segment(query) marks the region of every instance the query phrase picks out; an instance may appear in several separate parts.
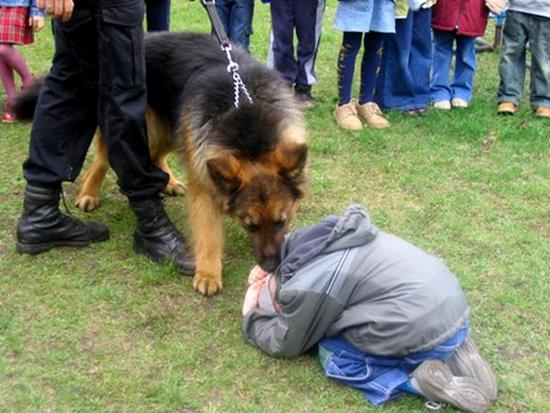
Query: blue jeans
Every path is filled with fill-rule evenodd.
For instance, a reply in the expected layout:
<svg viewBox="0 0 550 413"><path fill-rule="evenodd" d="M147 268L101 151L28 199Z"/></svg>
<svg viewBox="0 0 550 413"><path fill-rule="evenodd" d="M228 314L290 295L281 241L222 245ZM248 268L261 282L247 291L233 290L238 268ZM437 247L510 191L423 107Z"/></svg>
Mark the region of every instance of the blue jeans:
<svg viewBox="0 0 550 413"><path fill-rule="evenodd" d="M230 40L235 43L241 46L248 51L250 42L250 37L252 33L252 25L254 6L254 0L216 0L216 8Z"/></svg>
<svg viewBox="0 0 550 413"><path fill-rule="evenodd" d="M351 99L352 84L356 58L363 42L364 52L361 64L360 80L359 105L373 100L378 74L380 67L383 41L385 37L385 33L371 32L366 33L356 32L344 32L342 44L339 54L338 63L338 85L339 105L348 104Z"/></svg>
<svg viewBox="0 0 550 413"><path fill-rule="evenodd" d="M410 11L406 19L396 19L396 33L388 35L384 44L383 56L375 96L375 100L381 108L405 111L412 109L422 109L428 106L430 99L430 73L432 62L431 19L431 9L421 9L415 12Z"/></svg>
<svg viewBox="0 0 550 413"><path fill-rule="evenodd" d="M431 88L431 100L434 102L443 101L447 101L453 98L459 98L468 102L472 99L473 82L476 66L475 37L457 35L456 32L436 30L434 28L433 62ZM453 52L453 45L456 38L456 61L453 81L449 85L449 77Z"/></svg>
<svg viewBox="0 0 550 413"><path fill-rule="evenodd" d="M146 15L147 31L168 31L170 24L170 0L145 0L146 8Z"/></svg>
<svg viewBox="0 0 550 413"><path fill-rule="evenodd" d="M531 64L530 103L533 109L540 107L550 108L550 19L543 17L515 11L508 11L504 27L499 67L500 81L497 97L498 104L504 101L518 104L523 93L526 68L526 44L529 42L532 57Z"/></svg>
<svg viewBox="0 0 550 413"><path fill-rule="evenodd" d="M360 390L364 396L374 405L382 404L405 393L416 393L408 383L410 374L422 363L427 360L436 359L445 361L449 359L457 348L461 346L467 338L469 333L469 327L465 323L451 338L427 351L419 352L400 357L382 356L362 352L354 347L343 335L322 339L319 343L319 360L324 369L326 376L342 383Z"/></svg>

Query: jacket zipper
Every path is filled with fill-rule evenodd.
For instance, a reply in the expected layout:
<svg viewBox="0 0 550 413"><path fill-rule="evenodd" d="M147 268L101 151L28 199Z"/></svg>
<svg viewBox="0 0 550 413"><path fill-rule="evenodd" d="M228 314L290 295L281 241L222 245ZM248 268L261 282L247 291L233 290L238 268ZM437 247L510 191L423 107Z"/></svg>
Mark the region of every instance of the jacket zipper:
<svg viewBox="0 0 550 413"><path fill-rule="evenodd" d="M344 262L347 257L349 253L349 248L344 251L344 252L338 264L327 289L325 294L328 295L333 287L338 276L340 272Z"/></svg>

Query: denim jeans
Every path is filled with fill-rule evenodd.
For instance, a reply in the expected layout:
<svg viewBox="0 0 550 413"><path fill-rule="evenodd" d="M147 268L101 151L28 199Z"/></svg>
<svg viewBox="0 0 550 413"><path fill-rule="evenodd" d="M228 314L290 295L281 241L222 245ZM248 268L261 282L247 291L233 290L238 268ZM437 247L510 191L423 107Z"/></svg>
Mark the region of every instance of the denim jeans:
<svg viewBox="0 0 550 413"><path fill-rule="evenodd" d="M550 19L543 17L515 11L508 11L504 27L499 67L500 81L497 97L498 104L504 101L518 104L523 94L526 68L526 44L529 42L532 57L531 61L530 102L533 109L540 107L550 108Z"/></svg>
<svg viewBox="0 0 550 413"><path fill-rule="evenodd" d="M380 67L382 51L382 46L386 33L372 32L365 33L357 32L344 32L342 44L339 54L338 61L338 84L339 106L351 102L352 86L356 57L363 42L364 52L361 63L359 98L359 105L373 100L378 74Z"/></svg>
<svg viewBox="0 0 550 413"><path fill-rule="evenodd" d="M431 9L421 9L417 11L409 11L407 18L396 20L396 33L388 35L385 40L381 67L375 94L375 100L381 108L403 111L414 109L422 109L428 106L430 98L430 71L432 63Z"/></svg>
<svg viewBox="0 0 550 413"><path fill-rule="evenodd" d="M252 25L254 5L254 0L216 0L216 7L221 20L230 40L237 44L238 44L248 51L250 42L250 36L252 33Z"/></svg>
<svg viewBox="0 0 550 413"><path fill-rule="evenodd" d="M434 29L433 60L431 88L431 100L434 102L451 100L453 98L459 98L468 102L472 99L473 82L476 66L475 37L457 35L455 32L438 30ZM454 75L452 83L449 82L453 49L453 45L456 38L456 58Z"/></svg>

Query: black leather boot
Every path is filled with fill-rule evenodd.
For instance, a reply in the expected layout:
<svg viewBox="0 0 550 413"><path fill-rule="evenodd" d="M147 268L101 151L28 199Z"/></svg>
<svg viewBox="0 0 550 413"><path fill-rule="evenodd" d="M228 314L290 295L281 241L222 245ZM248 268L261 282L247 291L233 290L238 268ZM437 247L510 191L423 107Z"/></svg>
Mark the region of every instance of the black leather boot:
<svg viewBox="0 0 550 413"><path fill-rule="evenodd" d="M134 250L138 253L146 255L155 261L163 263L166 262L172 262L176 264L185 275L194 275L195 271L195 261L192 253L185 244L185 240L181 234L170 220L165 211L161 199L145 199L143 200L130 200L130 205L138 220L136 229L134 233Z"/></svg>
<svg viewBox="0 0 550 413"><path fill-rule="evenodd" d="M59 246L84 246L94 242L106 241L109 237L108 228L103 224L95 222L83 222L62 213L59 209L60 188L51 188L36 186L28 184L25 189L23 211L17 226L17 239L16 248L19 253L38 254Z"/></svg>

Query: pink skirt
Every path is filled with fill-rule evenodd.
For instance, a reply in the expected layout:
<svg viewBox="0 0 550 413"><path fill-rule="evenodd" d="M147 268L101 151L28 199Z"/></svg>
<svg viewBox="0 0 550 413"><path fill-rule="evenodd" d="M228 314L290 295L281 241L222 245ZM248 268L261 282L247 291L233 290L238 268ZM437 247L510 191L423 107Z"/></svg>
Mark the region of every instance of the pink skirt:
<svg viewBox="0 0 550 413"><path fill-rule="evenodd" d="M33 43L34 39L32 28L28 24L30 8L25 6L17 7L12 7L0 6L0 43L17 44L28 44Z"/></svg>

